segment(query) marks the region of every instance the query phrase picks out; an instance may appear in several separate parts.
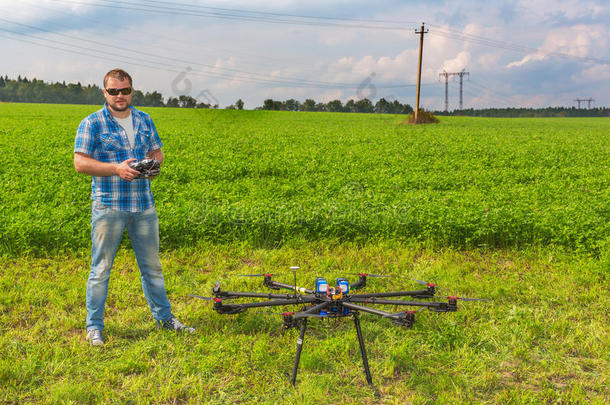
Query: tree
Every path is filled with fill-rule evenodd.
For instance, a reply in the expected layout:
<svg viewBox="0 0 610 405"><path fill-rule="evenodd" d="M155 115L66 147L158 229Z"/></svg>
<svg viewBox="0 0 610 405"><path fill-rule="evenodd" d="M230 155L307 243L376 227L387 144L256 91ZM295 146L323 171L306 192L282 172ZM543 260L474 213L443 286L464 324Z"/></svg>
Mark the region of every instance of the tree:
<svg viewBox="0 0 610 405"><path fill-rule="evenodd" d="M351 99L345 104L344 111L347 112L356 112L356 109L355 104L353 99Z"/></svg>
<svg viewBox="0 0 610 405"><path fill-rule="evenodd" d="M179 100L176 98L170 96L166 104L167 107L179 107Z"/></svg>
<svg viewBox="0 0 610 405"><path fill-rule="evenodd" d="M392 111L392 107L390 103L385 100L385 98L380 98L375 105L374 109L375 113L380 113L382 114L387 113L391 113Z"/></svg>
<svg viewBox="0 0 610 405"><path fill-rule="evenodd" d="M289 99L284 102L284 109L288 111L297 111L297 107L298 103L295 99Z"/></svg>
<svg viewBox="0 0 610 405"><path fill-rule="evenodd" d="M273 110L274 104L274 100L272 99L266 99L265 101L264 99L263 108L265 110Z"/></svg>
<svg viewBox="0 0 610 405"><path fill-rule="evenodd" d="M180 95L178 99L179 101L179 106L183 108L194 108L197 104L197 100L194 98L190 96L184 95Z"/></svg>
<svg viewBox="0 0 610 405"><path fill-rule="evenodd" d="M306 111L315 111L316 107L316 104L314 100L310 99L306 99L303 105L303 110Z"/></svg>
<svg viewBox="0 0 610 405"><path fill-rule="evenodd" d="M342 112L343 110L343 106L341 101L337 99L338 100L333 100L327 103L326 107L327 111L332 112Z"/></svg>
<svg viewBox="0 0 610 405"><path fill-rule="evenodd" d="M238 110L243 110L244 104L244 102L240 99L238 99L235 104L235 106L236 106Z"/></svg>
<svg viewBox="0 0 610 405"><path fill-rule="evenodd" d="M147 92L144 97L143 104L141 105L154 106L164 106L163 102L163 98L161 94L159 92L155 91L151 93Z"/></svg>

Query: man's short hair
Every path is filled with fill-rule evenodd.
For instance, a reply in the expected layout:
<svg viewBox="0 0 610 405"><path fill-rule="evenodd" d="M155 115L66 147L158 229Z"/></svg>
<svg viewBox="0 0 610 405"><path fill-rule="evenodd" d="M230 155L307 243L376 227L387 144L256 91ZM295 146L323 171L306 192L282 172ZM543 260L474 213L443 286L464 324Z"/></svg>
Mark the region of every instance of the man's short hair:
<svg viewBox="0 0 610 405"><path fill-rule="evenodd" d="M131 87L132 85L133 87L131 76L126 71L116 68L118 69L113 69L108 72L104 77L104 88L106 88L106 86L108 79L112 77L121 81L125 80L126 78L129 82Z"/></svg>

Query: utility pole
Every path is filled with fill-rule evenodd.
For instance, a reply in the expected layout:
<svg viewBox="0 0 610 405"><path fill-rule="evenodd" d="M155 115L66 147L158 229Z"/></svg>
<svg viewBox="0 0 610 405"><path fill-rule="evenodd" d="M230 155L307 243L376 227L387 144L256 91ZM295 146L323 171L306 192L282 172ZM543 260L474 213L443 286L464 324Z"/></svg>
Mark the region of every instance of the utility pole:
<svg viewBox="0 0 610 405"><path fill-rule="evenodd" d="M419 31L415 31L416 34L420 34L419 60L418 65L417 91L416 94L416 102L414 114L414 120L417 125L418 119L419 106L420 96L421 74L422 64L423 48L424 34L428 32L428 30L424 30L424 24L423 22Z"/></svg>
<svg viewBox="0 0 610 405"><path fill-rule="evenodd" d="M444 76L445 80L445 112L448 112L448 78L452 76L459 76L460 84L460 88L459 107L461 111L463 108L463 76L468 75L469 77L469 72L465 72L465 68L460 72L448 72L444 71L441 73L439 73L439 78Z"/></svg>

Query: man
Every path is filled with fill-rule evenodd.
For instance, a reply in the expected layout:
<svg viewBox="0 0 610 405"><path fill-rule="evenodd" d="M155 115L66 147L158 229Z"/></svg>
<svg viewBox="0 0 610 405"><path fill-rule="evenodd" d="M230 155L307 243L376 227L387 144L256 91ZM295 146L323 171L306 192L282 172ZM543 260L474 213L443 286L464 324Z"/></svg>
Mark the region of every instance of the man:
<svg viewBox="0 0 610 405"><path fill-rule="evenodd" d="M102 332L104 328L103 316L111 267L125 228L136 256L141 275L142 288L154 318L163 328L179 331L195 332L193 328L186 327L174 317L167 297L158 253L159 245L158 220L148 178L138 178L140 172L130 167L130 163L150 158L162 163L164 156L161 150L162 144L150 116L130 106L133 92L132 79L128 73L120 69L115 69L108 72L104 78L104 94L106 102L103 108L84 119L77 130L74 152L74 165L77 172L92 175L91 265L86 294L87 316L87 339L95 346L104 344Z"/></svg>

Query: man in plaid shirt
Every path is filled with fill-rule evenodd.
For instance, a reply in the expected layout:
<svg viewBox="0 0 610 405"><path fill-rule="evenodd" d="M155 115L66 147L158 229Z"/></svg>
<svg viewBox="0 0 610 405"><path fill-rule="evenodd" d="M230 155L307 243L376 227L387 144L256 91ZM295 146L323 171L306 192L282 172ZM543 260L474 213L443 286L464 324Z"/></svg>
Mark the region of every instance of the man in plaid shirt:
<svg viewBox="0 0 610 405"><path fill-rule="evenodd" d="M133 91L131 75L120 69L113 69L104 76L104 94L106 101L104 108L90 115L80 123L75 139L74 164L76 171L92 176L92 218L91 222L92 254L91 270L88 279L86 296L87 312L87 338L94 345L104 344L102 332L104 328L103 316L111 267L125 228L135 253L140 271L143 292L148 302L154 319L163 327L171 330L194 332L193 328L187 327L178 321L172 313L170 304L167 298L158 251L159 245L158 220L151 191L149 178L138 178L140 172L130 167L130 163L148 158L163 162L162 142L149 115L130 106Z"/></svg>

